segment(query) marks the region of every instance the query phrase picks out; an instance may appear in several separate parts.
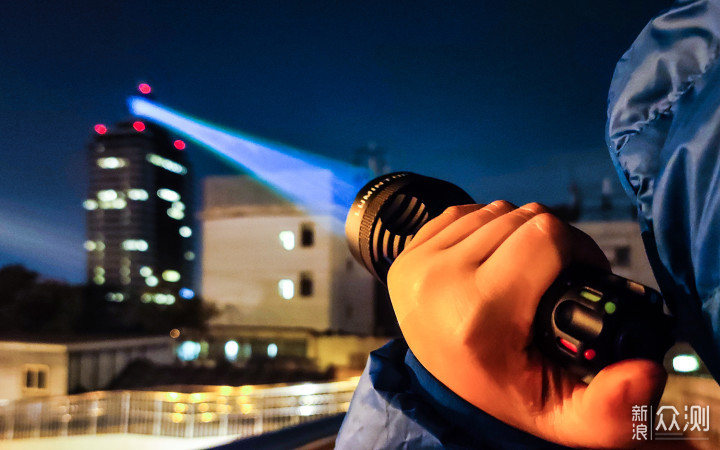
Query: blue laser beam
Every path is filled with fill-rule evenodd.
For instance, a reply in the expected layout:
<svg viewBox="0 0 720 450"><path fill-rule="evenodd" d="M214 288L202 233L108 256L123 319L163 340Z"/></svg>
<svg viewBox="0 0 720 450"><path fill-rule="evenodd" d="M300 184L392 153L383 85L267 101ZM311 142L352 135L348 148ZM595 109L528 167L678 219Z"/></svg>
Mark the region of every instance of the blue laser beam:
<svg viewBox="0 0 720 450"><path fill-rule="evenodd" d="M359 167L343 162L304 152L291 147L262 141L235 131L225 131L209 124L168 108L144 98L135 96L128 99L128 107L131 113L170 129L223 156L230 161L243 167L260 180L269 185L308 212L317 213L328 213L343 222L356 193L372 176L369 169Z"/></svg>

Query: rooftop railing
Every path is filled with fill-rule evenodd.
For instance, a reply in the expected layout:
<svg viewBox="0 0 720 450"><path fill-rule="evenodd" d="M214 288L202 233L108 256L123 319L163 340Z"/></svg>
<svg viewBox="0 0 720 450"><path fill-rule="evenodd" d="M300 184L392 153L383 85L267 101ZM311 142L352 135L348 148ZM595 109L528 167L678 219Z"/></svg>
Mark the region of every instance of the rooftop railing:
<svg viewBox="0 0 720 450"><path fill-rule="evenodd" d="M99 391L69 396L24 399L0 404L0 439L18 439L120 433L189 438L223 436L249 437L318 419L346 412L358 380L354 378L344 381L287 385L201 388L197 392L115 391Z"/></svg>

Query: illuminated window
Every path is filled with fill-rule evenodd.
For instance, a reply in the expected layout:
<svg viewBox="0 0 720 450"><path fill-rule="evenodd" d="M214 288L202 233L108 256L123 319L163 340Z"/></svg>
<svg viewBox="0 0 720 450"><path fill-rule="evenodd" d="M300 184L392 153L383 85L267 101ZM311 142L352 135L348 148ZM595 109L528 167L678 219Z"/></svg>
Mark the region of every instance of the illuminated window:
<svg viewBox="0 0 720 450"><path fill-rule="evenodd" d="M288 300L294 298L294 282L289 279L283 279L278 282L278 292L280 296L284 299Z"/></svg>
<svg viewBox="0 0 720 450"><path fill-rule="evenodd" d="M315 236L314 229L314 223L302 223L301 226L301 243L302 247L310 247L314 245L314 240Z"/></svg>
<svg viewBox="0 0 720 450"><path fill-rule="evenodd" d="M157 191L158 198L159 197L169 202L175 202L179 201L181 197L180 194L173 190L165 188L162 188Z"/></svg>
<svg viewBox="0 0 720 450"><path fill-rule="evenodd" d="M150 287L154 287L158 285L159 281L157 277L153 276L150 276L145 279L146 284Z"/></svg>
<svg viewBox="0 0 720 450"><path fill-rule="evenodd" d="M121 209L125 208L127 204L124 198L124 194L120 193L112 189L104 190L98 191L97 196L99 203L93 200L86 201L84 206L88 209L90 208L94 209L99 206L102 209Z"/></svg>
<svg viewBox="0 0 720 450"><path fill-rule="evenodd" d="M192 341L186 341L178 346L177 351L177 355L180 360L185 361L191 361L196 359L200 356L201 347L200 343Z"/></svg>
<svg viewBox="0 0 720 450"><path fill-rule="evenodd" d="M191 251L187 251L184 255L185 260L189 261L193 261L195 258L195 253Z"/></svg>
<svg viewBox="0 0 720 450"><path fill-rule="evenodd" d="M181 277L180 273L174 270L167 270L162 273L162 278L166 281L171 282L175 282L179 281Z"/></svg>
<svg viewBox="0 0 720 450"><path fill-rule="evenodd" d="M106 300L114 302L121 302L125 300L125 297L123 293L111 292L110 292L105 295Z"/></svg>
<svg viewBox="0 0 720 450"><path fill-rule="evenodd" d="M291 231L286 231L279 232L279 239L284 249L289 251L295 249L295 233Z"/></svg>
<svg viewBox="0 0 720 450"><path fill-rule="evenodd" d="M48 382L49 380L49 366L40 364L25 364L23 367L23 376L24 382L23 391L33 394L38 393L43 393L49 390Z"/></svg>
<svg viewBox="0 0 720 450"><path fill-rule="evenodd" d="M153 294L149 294L151 295L151 300L157 304L164 305L170 305L175 303L175 297L170 294L157 293Z"/></svg>
<svg viewBox="0 0 720 450"><path fill-rule="evenodd" d="M144 277L148 277L148 276L152 275L153 272L151 268L147 266L142 266L139 270L140 275Z"/></svg>
<svg viewBox="0 0 720 450"><path fill-rule="evenodd" d="M172 218L178 220L182 220L185 216L185 212L184 214L185 207L184 203L180 202L181 201L177 201L172 203L170 208L167 211L168 216Z"/></svg>
<svg viewBox="0 0 720 450"><path fill-rule="evenodd" d="M122 209L126 207L127 203L125 199L121 198L116 198L116 199L109 201L103 201L99 202L99 205L101 209Z"/></svg>
<svg viewBox="0 0 720 450"><path fill-rule="evenodd" d="M98 285L102 285L105 283L105 279L104 276L96 275L93 279L94 283Z"/></svg>
<svg viewBox="0 0 720 450"><path fill-rule="evenodd" d="M313 295L314 288L314 284L312 276L312 273L308 272L302 272L300 275L300 279L299 294L304 297L308 297Z"/></svg>
<svg viewBox="0 0 720 450"><path fill-rule="evenodd" d="M171 208L167 210L167 212L168 216L174 219L178 220L182 220L185 216L184 211L176 209Z"/></svg>
<svg viewBox="0 0 720 450"><path fill-rule="evenodd" d="M238 356L239 350L239 344L234 340L230 340L225 343L224 349L226 360L233 362L236 361Z"/></svg>
<svg viewBox="0 0 720 450"><path fill-rule="evenodd" d="M278 346L274 343L270 343L267 347L267 353L268 357L273 358L277 357L278 351Z"/></svg>
<svg viewBox="0 0 720 450"><path fill-rule="evenodd" d="M88 240L84 242L84 248L88 251L93 251L97 249L97 245L94 241Z"/></svg>
<svg viewBox="0 0 720 450"><path fill-rule="evenodd" d="M107 169L116 169L128 166L128 160L124 158L110 157L97 158L97 164L100 168Z"/></svg>
<svg viewBox="0 0 720 450"><path fill-rule="evenodd" d="M96 200L92 199L88 199L83 202L83 205L84 209L89 210L96 210L98 207L98 203Z"/></svg>
<svg viewBox="0 0 720 450"><path fill-rule="evenodd" d="M117 199L118 197L117 191L113 190L114 189L110 189L108 190L104 190L98 191L97 196L99 200L107 202Z"/></svg>
<svg viewBox="0 0 720 450"><path fill-rule="evenodd" d="M189 238L191 235L192 237L192 230L190 227L186 226L183 226L179 228L179 232L180 236L187 238Z"/></svg>
<svg viewBox="0 0 720 450"><path fill-rule="evenodd" d="M127 195L130 200L141 201L143 201L148 200L149 196L147 191L143 189L130 189L127 191Z"/></svg>
<svg viewBox="0 0 720 450"><path fill-rule="evenodd" d="M168 159L152 153L150 153L146 156L146 160L152 164L174 173L183 175L187 173L187 169L182 165L178 163Z"/></svg>
<svg viewBox="0 0 720 450"><path fill-rule="evenodd" d="M147 251L149 247L148 243L144 240L140 239L129 239L122 242L122 248L127 251L138 251L142 252Z"/></svg>

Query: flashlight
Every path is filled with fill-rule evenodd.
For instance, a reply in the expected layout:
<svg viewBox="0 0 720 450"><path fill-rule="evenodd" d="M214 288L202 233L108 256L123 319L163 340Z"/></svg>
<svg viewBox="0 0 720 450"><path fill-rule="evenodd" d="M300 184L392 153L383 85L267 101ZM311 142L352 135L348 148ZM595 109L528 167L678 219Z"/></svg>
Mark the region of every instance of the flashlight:
<svg viewBox="0 0 720 450"><path fill-rule="evenodd" d="M547 357L581 376L592 375L608 365L621 360L635 358L649 359L661 363L666 352L674 342L671 316L666 313L661 295L654 289L600 269L578 265L565 268L542 297L537 309L533 325L534 343ZM368 271L386 285L389 267L424 224L440 214L449 206L475 203L471 196L457 186L449 182L408 172L395 172L372 179L358 193L346 218L346 236L351 253Z"/></svg>

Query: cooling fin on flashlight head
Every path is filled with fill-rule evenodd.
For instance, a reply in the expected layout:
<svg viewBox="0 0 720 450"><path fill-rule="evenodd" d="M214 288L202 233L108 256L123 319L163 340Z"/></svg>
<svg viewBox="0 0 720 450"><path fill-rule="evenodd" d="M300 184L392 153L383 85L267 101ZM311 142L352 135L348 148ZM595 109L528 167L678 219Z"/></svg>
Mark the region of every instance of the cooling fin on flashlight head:
<svg viewBox="0 0 720 450"><path fill-rule="evenodd" d="M358 193L347 216L346 225L346 234L350 249L355 258L382 282L386 283L387 273L392 263L422 226L450 206L474 203L473 199L462 189L448 182L408 172L397 172L378 177L366 184Z"/></svg>

